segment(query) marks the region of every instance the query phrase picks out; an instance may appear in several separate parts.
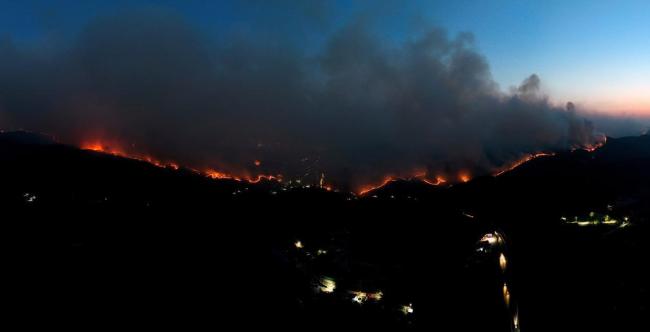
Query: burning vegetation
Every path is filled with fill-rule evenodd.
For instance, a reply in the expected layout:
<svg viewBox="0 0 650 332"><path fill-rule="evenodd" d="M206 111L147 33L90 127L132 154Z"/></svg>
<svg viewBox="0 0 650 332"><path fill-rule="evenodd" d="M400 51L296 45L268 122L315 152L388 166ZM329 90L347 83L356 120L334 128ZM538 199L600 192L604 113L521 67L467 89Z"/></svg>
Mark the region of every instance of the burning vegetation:
<svg viewBox="0 0 650 332"><path fill-rule="evenodd" d="M456 181L448 181L448 176L439 175L431 176L425 171L418 171L409 177L387 176L379 183L363 185L352 191L359 196L364 196L389 184L398 181L419 181L431 186L443 186L469 182L472 178L469 172L462 170L450 177ZM136 160L147 162L158 167L177 170L181 167L178 162L162 160L143 153L133 152L134 148L130 149L123 148L121 144L109 143L98 140L90 140L79 145L81 149L88 150ZM242 170L239 174L231 173L210 168L204 168L200 170L183 165L183 168L206 176L213 179L224 180L232 180L241 182L258 183L262 181L270 181L283 182L284 178L282 174L271 175L267 174L259 174L251 175L248 170ZM554 156L557 153L549 152L540 152L527 155L494 172L493 176L500 176L511 171L532 160ZM305 182L306 186L317 186L328 191L334 191L332 185L324 183L325 174L322 173L315 184ZM586 146L581 149L589 152L593 152L604 144L604 140L596 144ZM260 160L254 160L253 165L258 169L262 164ZM303 179L296 179L295 183L302 183ZM578 150L575 147L572 151Z"/></svg>
<svg viewBox="0 0 650 332"><path fill-rule="evenodd" d="M543 153L537 153L529 155L526 156L514 162L510 165L495 173L494 176L499 176L503 174L511 171L515 169L523 164L535 159L545 157L549 157L555 155L555 153L547 153L541 152Z"/></svg>
<svg viewBox="0 0 650 332"><path fill-rule="evenodd" d="M88 150L141 161L146 162L161 168L170 168L176 170L180 168L179 163L168 161L163 161L146 154L129 151L123 148L118 144L109 144L96 140L82 143L80 146L81 149ZM213 179L221 179L239 181L243 181L251 183L258 183L263 180L282 182L282 174L272 175L263 174L251 175L246 174L242 175L236 175L208 168L201 171L190 167L182 166L186 169L206 176ZM260 166L261 162L255 159L254 166Z"/></svg>
<svg viewBox="0 0 650 332"><path fill-rule="evenodd" d="M122 148L118 145L114 144L109 144L99 141L95 140L93 141L85 142L80 145L80 149L88 150L136 160L144 161L159 167L164 168L168 167L174 169L179 169L179 165L174 162L164 162L151 156L144 154L137 153L127 152L127 150Z"/></svg>
<svg viewBox="0 0 650 332"><path fill-rule="evenodd" d="M451 185L455 183L466 183L472 180L472 176L466 171L459 171L455 177L456 181L447 182L446 177L440 176L436 176L432 179L428 178L425 173L420 173L410 177L400 177L388 176L383 179L381 183L374 185L366 185L361 187L357 192L361 197L369 193L386 186L394 182L399 181L418 180L429 185L434 186ZM515 169L531 161L542 158L554 157L558 153L552 152L540 152L527 155L500 168L491 175L497 177L498 177ZM571 149L572 152L578 150L582 150L592 153L605 144L604 141L597 144L589 145L578 149L578 148Z"/></svg>

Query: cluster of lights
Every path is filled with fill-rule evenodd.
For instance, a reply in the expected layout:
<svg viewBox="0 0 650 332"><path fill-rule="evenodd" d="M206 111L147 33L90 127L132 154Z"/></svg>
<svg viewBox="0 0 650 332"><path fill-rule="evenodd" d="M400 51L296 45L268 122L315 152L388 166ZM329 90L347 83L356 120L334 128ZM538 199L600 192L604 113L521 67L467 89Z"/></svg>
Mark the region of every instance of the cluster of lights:
<svg viewBox="0 0 650 332"><path fill-rule="evenodd" d="M319 277L318 283L316 289L321 292L324 293L329 294L333 293L336 289L336 283L333 278L327 277L328 276L324 276L320 278Z"/></svg>
<svg viewBox="0 0 650 332"><path fill-rule="evenodd" d="M37 197L35 194L29 193L24 193L23 195L24 201L28 203L32 203L36 201Z"/></svg>
<svg viewBox="0 0 650 332"><path fill-rule="evenodd" d="M374 302L379 302L383 299L384 295L382 291L371 292L357 291L348 291L351 296L351 301L356 304L361 305L369 301ZM316 291L320 293L329 294L333 294L337 288L336 282L333 278L326 276L321 276L318 280L316 287ZM399 306L399 311L405 315L410 315L414 313L413 304L409 303L410 304Z"/></svg>
<svg viewBox="0 0 650 332"><path fill-rule="evenodd" d="M384 293L380 290L372 292L357 290L351 290L347 292L350 296L349 299L355 304L362 305L368 302L374 302L376 303L382 301L384 297ZM329 276L322 275L315 281L314 288L317 293L326 294L333 294L337 289L337 285L335 279ZM409 303L408 305L401 305L398 310L406 315L413 315L413 304ZM297 240L292 243L294 248L301 251L306 249L301 240ZM323 249L318 249L316 252L317 255L323 255L327 254L327 251Z"/></svg>
<svg viewBox="0 0 650 332"><path fill-rule="evenodd" d="M410 303L407 305L403 305L400 309L401 312L406 315L409 315L414 313L414 309L412 304Z"/></svg>
<svg viewBox="0 0 650 332"><path fill-rule="evenodd" d="M565 217L561 217L562 222L569 225L576 225L580 227L605 225L606 226L614 226L618 225L619 228L624 228L630 226L631 224L628 217L624 217L622 221L612 218L608 215L600 216L594 212L590 212L588 218L582 219L578 218L577 216L572 219L574 220L569 220Z"/></svg>
<svg viewBox="0 0 650 332"><path fill-rule="evenodd" d="M505 252L505 239L499 232L495 231L483 235L479 241L479 245L477 251L482 253L491 252L498 249L498 263L501 273L505 276L508 265L508 261ZM512 326L514 331L519 331L519 323L518 310L516 305L511 302L511 292L508 284L504 281L501 287L501 291L505 307L512 313Z"/></svg>
<svg viewBox="0 0 650 332"><path fill-rule="evenodd" d="M383 296L383 292L379 291L370 293L361 291L352 291L348 292L352 295L352 301L359 304L362 304L369 300L374 302L378 302L382 300Z"/></svg>

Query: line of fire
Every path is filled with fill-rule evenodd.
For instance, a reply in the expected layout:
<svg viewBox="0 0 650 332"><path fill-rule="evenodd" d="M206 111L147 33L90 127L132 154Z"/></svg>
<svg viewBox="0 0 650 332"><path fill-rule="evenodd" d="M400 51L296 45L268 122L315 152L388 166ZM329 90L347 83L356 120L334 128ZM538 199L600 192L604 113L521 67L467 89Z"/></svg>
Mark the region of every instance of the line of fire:
<svg viewBox="0 0 650 332"><path fill-rule="evenodd" d="M418 181L433 186L443 186L458 183L468 183L471 179L471 175L466 171L460 170L455 177L451 178L441 175L431 177L426 171L415 172L411 177L386 176L378 185L363 185L353 192L361 197L397 181ZM79 148L147 162L159 167L179 170L179 162L169 161L162 161L149 155L135 152L128 152L124 149L119 148L119 144L107 144L96 140L80 144ZM283 182L284 178L282 174L257 174L251 175L249 171L244 171L240 174L230 173L209 168L200 170L187 166L182 166L187 169L214 179L222 179L257 183L263 180ZM539 152L526 155L497 169L491 176L499 176L511 171L527 162L539 158L552 156L556 153L548 152ZM325 173L321 173L317 183L311 183L304 179L287 180L288 185L303 185L308 188L312 186L324 189L329 191L336 190L332 185L325 182ZM601 143L571 149L571 151L582 150L593 152L605 143ZM261 160L254 160L252 164L258 168L261 164Z"/></svg>

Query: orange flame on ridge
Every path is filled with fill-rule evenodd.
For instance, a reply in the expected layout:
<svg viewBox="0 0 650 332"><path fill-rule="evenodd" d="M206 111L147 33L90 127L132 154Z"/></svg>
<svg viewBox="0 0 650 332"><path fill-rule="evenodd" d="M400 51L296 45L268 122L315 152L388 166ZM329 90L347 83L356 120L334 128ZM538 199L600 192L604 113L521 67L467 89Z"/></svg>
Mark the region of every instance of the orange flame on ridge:
<svg viewBox="0 0 650 332"><path fill-rule="evenodd" d="M362 187L358 191L358 196L363 196L373 191L381 188L387 185L392 182L402 180L412 180L416 179L421 181L429 185L434 186L438 186L442 185L448 181L442 176L436 176L435 180L431 180L426 177L426 172L418 172L414 176L405 178L401 177L388 176L384 178L381 184L375 185L367 185Z"/></svg>
<svg viewBox="0 0 650 332"><path fill-rule="evenodd" d="M495 173L494 176L498 177L499 176L508 172L509 172L530 161L541 157L548 157L553 156L556 154L554 153L548 153L540 152L542 153L537 153L528 155L514 162L508 166Z"/></svg>
<svg viewBox="0 0 650 332"><path fill-rule="evenodd" d="M81 149L93 151L146 162L161 168L171 168L177 170L181 167L175 162L164 162L145 154L127 152L118 145L109 145L97 140L84 142L80 146ZM357 192L357 196L363 196L373 191L381 188L392 182L400 180L412 180L416 179L432 186L439 186L448 182L446 178L441 176L437 176L433 179L429 179L426 172L416 172L412 177L406 177L386 176L380 184L362 186ZM284 177L281 174L273 175L260 174L252 176L247 174L242 176L238 176L213 169L206 169L202 171L189 168L188 169L213 179L224 179L252 183L258 183L264 180L282 182ZM532 160L543 157L547 157L555 155L555 153L540 152L524 156L520 159L497 171L493 176L499 176L511 171L520 166ZM458 172L458 181L465 183L471 181L471 176L465 171ZM604 141L595 144L581 147L585 151L592 152L604 145ZM254 166L260 166L262 163L258 160L254 160ZM330 186L323 186L328 192L334 189Z"/></svg>
<svg viewBox="0 0 650 332"><path fill-rule="evenodd" d="M81 149L94 151L97 152L135 160L146 162L161 168L170 168L177 170L180 168L178 164L174 162L163 162L148 155L128 152L117 145L103 143L97 140L82 143L80 146ZM270 175L260 174L253 176L237 176L212 169L205 169L204 171L188 168L190 170L213 179L243 181L251 183L258 183L263 180L282 182L282 174ZM255 162L256 166L261 163L256 160Z"/></svg>
<svg viewBox="0 0 650 332"><path fill-rule="evenodd" d="M370 192L381 188L394 181L400 180L398 179L400 178L389 177L391 176L385 178L381 184L377 185L370 185L362 187L358 192L358 195L361 196L365 195Z"/></svg>
<svg viewBox="0 0 650 332"><path fill-rule="evenodd" d="M148 155L142 154L128 153L123 149L118 146L114 145L103 144L102 142L96 141L89 142L81 143L80 149L88 150L135 160L143 161L154 165L161 168L171 168L177 170L179 169L179 165L174 162L163 162L159 160Z"/></svg>

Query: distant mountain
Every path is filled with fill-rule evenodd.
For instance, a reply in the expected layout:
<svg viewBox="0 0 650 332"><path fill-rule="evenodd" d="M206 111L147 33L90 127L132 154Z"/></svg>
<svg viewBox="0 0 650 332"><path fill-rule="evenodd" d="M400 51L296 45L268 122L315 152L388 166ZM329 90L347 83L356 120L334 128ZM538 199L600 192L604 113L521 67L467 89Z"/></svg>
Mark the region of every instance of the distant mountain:
<svg viewBox="0 0 650 332"><path fill-rule="evenodd" d="M229 180L214 180L190 170L159 167L142 161L79 149L57 143L45 135L26 132L2 132L0 136L0 158L2 170L0 177L5 183L3 194L18 197L28 191L40 192L42 203L50 199L59 204L67 197L75 197L75 201L105 199L139 205L158 204L169 207L175 204L203 205L221 201L254 199L269 202L309 198L339 201L350 200L374 200L423 201L453 209L483 211L487 214L502 216L523 209L542 209L547 212L560 213L627 202L650 203L650 196L647 192L650 184L650 136L629 137L616 139L610 138L604 146L592 152L580 150L534 159L498 176L481 176L466 183L434 185L416 179L391 181L360 196L355 196L348 193L328 192L321 188L304 186L286 186L276 181L263 181L252 183ZM507 209L501 208L504 204L515 206Z"/></svg>
<svg viewBox="0 0 650 332"><path fill-rule="evenodd" d="M56 142L54 138L48 135L44 134L25 131L0 131L0 139L5 142L9 143L29 145L46 145L55 144Z"/></svg>
<svg viewBox="0 0 650 332"><path fill-rule="evenodd" d="M0 133L0 206L3 213L1 241L7 257L11 302L17 307L38 303L49 309L61 307L77 316L111 312L117 307L132 312L154 311L157 318L188 313L200 318L192 321L243 324L255 318L286 330L331 330L342 326L372 329L390 326L392 330L442 330L449 325L464 330L505 331L515 318L529 331L618 330L622 324L647 319L649 275L642 265L650 259L647 237L650 214L650 136L611 139L594 152L580 150L534 159L498 176L482 176L465 183L436 186L417 180L394 180L362 196L305 185L213 179L188 169L156 166L146 162L59 144L45 136L24 132ZM476 245L480 240L498 233L505 243L489 256ZM350 291L382 291L382 300L374 304L350 297ZM337 281L334 294L314 294L315 280ZM610 220L627 220L630 226L580 226L601 217ZM511 306L503 303L506 289ZM69 307L61 304L67 299L74 303Z"/></svg>
<svg viewBox="0 0 650 332"><path fill-rule="evenodd" d="M525 211L533 211L555 217L565 213L570 213L591 209L604 209L608 206L628 206L634 202L634 209L646 211L645 207L650 205L650 136L645 135L640 137L610 138L605 145L594 151L578 150L562 152L549 156L533 159L497 176L486 175L475 178L468 182L449 185L433 186L419 180L396 180L366 193L363 197L370 200L375 199L385 200L410 198L461 210L472 210L496 218L516 219Z"/></svg>

